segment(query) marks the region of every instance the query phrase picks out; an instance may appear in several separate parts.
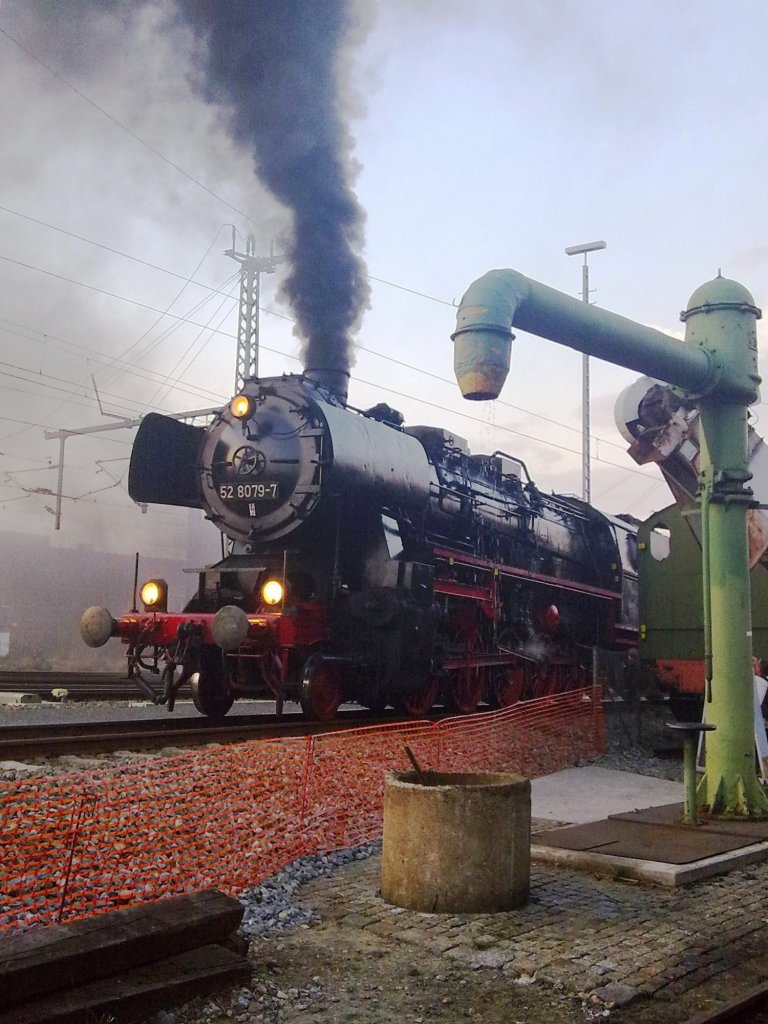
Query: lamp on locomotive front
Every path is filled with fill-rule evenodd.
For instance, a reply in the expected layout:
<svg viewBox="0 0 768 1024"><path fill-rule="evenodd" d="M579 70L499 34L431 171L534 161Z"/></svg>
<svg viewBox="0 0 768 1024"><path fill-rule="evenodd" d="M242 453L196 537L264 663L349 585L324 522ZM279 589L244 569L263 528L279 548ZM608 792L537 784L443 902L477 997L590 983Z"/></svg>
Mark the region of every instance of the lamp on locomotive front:
<svg viewBox="0 0 768 1024"><path fill-rule="evenodd" d="M153 579L144 583L140 591L140 597L145 611L166 612L168 601L168 586L165 580L159 579Z"/></svg>
<svg viewBox="0 0 768 1024"><path fill-rule="evenodd" d="M281 603L284 596L284 588L282 582L276 579L270 579L264 583L261 589L261 597L265 604L272 607Z"/></svg>
<svg viewBox="0 0 768 1024"><path fill-rule="evenodd" d="M249 418L253 410L253 402L251 398L244 394L239 394L230 401L230 411L235 418L243 420Z"/></svg>

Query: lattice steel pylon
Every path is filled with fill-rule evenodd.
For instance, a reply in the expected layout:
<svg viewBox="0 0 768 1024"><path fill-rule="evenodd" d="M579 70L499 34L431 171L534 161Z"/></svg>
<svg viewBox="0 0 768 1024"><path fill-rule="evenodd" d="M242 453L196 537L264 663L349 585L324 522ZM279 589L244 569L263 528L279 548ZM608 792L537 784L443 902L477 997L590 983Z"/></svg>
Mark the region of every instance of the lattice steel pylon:
<svg viewBox="0 0 768 1024"><path fill-rule="evenodd" d="M246 379L258 377L259 365L259 321L260 277L261 273L273 273L285 257L277 256L259 257L255 256L255 239L253 235L248 236L244 253L235 250L235 232L233 228L233 240L232 247L224 253L239 262L241 267L240 279L236 365L234 393L241 391Z"/></svg>

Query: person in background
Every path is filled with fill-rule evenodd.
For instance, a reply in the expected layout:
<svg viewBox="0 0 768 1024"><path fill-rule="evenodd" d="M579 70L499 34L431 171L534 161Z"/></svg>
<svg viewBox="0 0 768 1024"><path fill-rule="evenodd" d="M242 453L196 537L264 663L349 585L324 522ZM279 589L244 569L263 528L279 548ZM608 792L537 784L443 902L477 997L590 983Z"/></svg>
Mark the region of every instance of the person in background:
<svg viewBox="0 0 768 1024"><path fill-rule="evenodd" d="M764 782L768 781L768 742L762 710L762 705L768 690L768 683L762 674L763 667L760 659L752 657L754 704L754 714L755 744L760 763L761 776Z"/></svg>
<svg viewBox="0 0 768 1024"><path fill-rule="evenodd" d="M759 702L761 706L768 691L768 681L765 677L765 660L752 656L753 683L755 688L755 695Z"/></svg>

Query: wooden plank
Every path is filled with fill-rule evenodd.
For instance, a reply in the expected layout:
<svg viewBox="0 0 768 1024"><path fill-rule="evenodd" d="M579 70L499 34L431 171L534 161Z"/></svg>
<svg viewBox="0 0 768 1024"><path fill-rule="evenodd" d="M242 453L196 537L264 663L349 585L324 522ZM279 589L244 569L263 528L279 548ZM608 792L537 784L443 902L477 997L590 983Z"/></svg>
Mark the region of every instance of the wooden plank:
<svg viewBox="0 0 768 1024"><path fill-rule="evenodd" d="M153 964L136 967L119 975L90 982L74 990L59 993L0 1012L0 1024L82 1024L86 1021L112 1020L117 1024L133 1024L160 1010L185 1003L196 996L202 996L232 985L250 983L253 968L249 961L216 944L188 951Z"/></svg>
<svg viewBox="0 0 768 1024"><path fill-rule="evenodd" d="M242 918L243 909L239 901L213 889L142 904L69 923L42 927L0 938L0 1008L29 998L30 992L40 996L72 987L193 948L222 941L237 928Z"/></svg>

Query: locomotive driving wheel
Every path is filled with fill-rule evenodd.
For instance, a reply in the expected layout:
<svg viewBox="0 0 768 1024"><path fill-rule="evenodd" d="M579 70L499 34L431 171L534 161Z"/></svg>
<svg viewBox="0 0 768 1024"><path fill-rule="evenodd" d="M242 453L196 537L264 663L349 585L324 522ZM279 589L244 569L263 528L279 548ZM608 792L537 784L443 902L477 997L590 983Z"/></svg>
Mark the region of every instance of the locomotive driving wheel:
<svg viewBox="0 0 768 1024"><path fill-rule="evenodd" d="M452 669L449 673L443 692L444 703L447 708L462 714L469 714L475 710L481 699L486 679L486 670L472 663L473 656L482 652L483 648L481 634L473 625L471 620L457 622L458 627L464 638L464 664Z"/></svg>
<svg viewBox="0 0 768 1024"><path fill-rule="evenodd" d="M532 686L532 697L537 698L551 696L555 695L558 691L560 683L560 677L557 665L551 664L539 666L533 673Z"/></svg>
<svg viewBox="0 0 768 1024"><path fill-rule="evenodd" d="M481 669L474 667L466 667L450 673L446 696L446 703L453 710L461 714L469 714L475 710L481 698L483 687L483 673Z"/></svg>
<svg viewBox="0 0 768 1024"><path fill-rule="evenodd" d="M334 718L343 699L343 681L341 668L337 665L324 662L321 655L314 654L305 662L300 688L300 703L305 717L323 722Z"/></svg>
<svg viewBox="0 0 768 1024"><path fill-rule="evenodd" d="M526 671L525 666L520 665L512 667L503 667L493 671L490 677L486 691L486 700L491 709L500 709L509 707L521 700L525 689L526 679Z"/></svg>
<svg viewBox="0 0 768 1024"><path fill-rule="evenodd" d="M482 695L483 670L469 664L471 652L467 651L467 665L450 673L445 689L445 705L461 715L469 715L476 709Z"/></svg>
<svg viewBox="0 0 768 1024"><path fill-rule="evenodd" d="M194 705L200 713L213 718L223 717L231 708L234 701L220 653L204 647L200 653L200 669L192 674L189 681Z"/></svg>
<svg viewBox="0 0 768 1024"><path fill-rule="evenodd" d="M437 699L440 685L440 676L436 673L429 673L424 679L420 686L404 695L397 698L395 705L398 711L411 717L422 717L428 713Z"/></svg>

